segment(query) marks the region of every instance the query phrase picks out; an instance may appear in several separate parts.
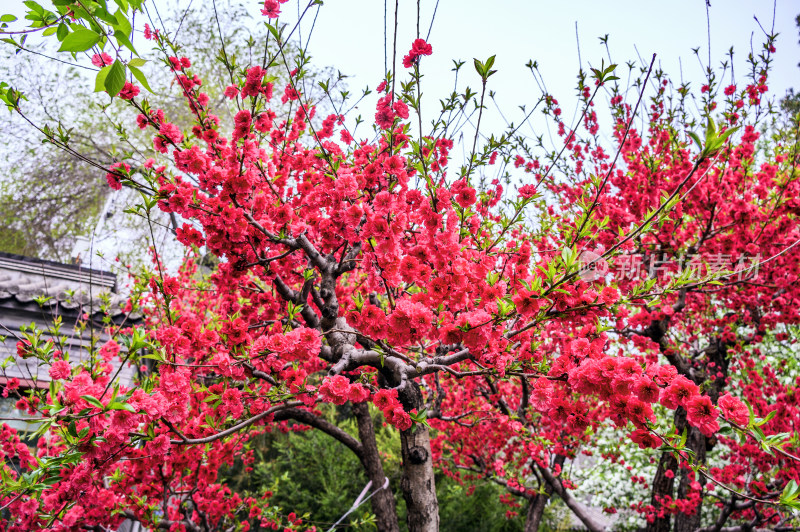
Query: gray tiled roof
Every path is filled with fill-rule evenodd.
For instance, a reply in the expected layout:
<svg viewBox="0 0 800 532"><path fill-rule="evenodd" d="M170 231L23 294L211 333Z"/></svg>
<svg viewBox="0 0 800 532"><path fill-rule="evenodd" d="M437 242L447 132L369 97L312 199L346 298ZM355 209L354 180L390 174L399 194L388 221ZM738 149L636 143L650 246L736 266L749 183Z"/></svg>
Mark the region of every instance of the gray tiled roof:
<svg viewBox="0 0 800 532"><path fill-rule="evenodd" d="M42 330L46 330L55 315L62 317L65 346L72 363L81 363L87 359L92 336L96 338L101 344L109 339L101 319L105 314L101 309L108 302L107 312L115 324L134 324L141 316L126 314L123 310L127 302L127 297L116 293L116 277L113 273L97 270L90 270L77 265L63 264L0 253L0 361L11 358L15 361L5 368L0 368L0 385L10 378L19 378L26 387L49 382L49 365L33 357L23 359L16 355L16 343L19 338L18 333L23 327L33 323ZM93 318L91 322L99 326L87 334L73 328L83 314L88 314ZM123 382L132 382L136 368L126 365L119 374ZM119 362L111 362L118 367Z"/></svg>
<svg viewBox="0 0 800 532"><path fill-rule="evenodd" d="M62 314L88 313L93 315L99 312L104 304L104 300L108 300L108 313L114 318L119 319L124 317L123 309L127 302L127 297L116 293L116 276L109 272L83 268L77 265L71 265L33 259L4 253L0 253L0 307L22 311L29 311ZM37 299L46 298L41 309Z"/></svg>

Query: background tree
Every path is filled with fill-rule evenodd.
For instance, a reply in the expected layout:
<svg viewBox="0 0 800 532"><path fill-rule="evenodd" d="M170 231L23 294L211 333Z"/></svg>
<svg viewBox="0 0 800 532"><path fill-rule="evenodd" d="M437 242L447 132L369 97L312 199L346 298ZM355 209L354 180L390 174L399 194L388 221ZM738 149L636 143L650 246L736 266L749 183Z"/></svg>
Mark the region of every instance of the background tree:
<svg viewBox="0 0 800 532"><path fill-rule="evenodd" d="M106 167L135 153L145 158L154 154L149 138L131 124L135 115L112 104L107 94L95 92L97 66L73 61L67 56L48 60L42 56L55 56L58 46L34 36L24 42L10 34L11 46L3 46L0 75L25 94L27 119L40 125L69 124L72 153L67 153L55 146L41 143L41 134L26 121L12 114L2 124L4 136L16 139L2 150L3 171L0 180L0 220L7 229L0 238L0 251L72 263L74 250L86 260L99 251L106 253L105 268L115 268L114 258L120 257L126 265L148 263L148 248L154 246L171 256L170 264L181 259L167 228L172 224L169 218L155 213L151 223L125 210L137 195L111 192L92 161ZM232 122L234 108L223 93L229 73L217 58L222 41L231 61L249 60L262 53L267 29L257 26L242 2L221 2L218 6L207 3L186 6L174 5L162 13L156 5L151 6L152 16L180 41L182 53L195 58L196 67L205 73L210 109ZM162 60L157 52L149 51L140 70L148 76L165 112L182 128L190 128L192 117L173 81L159 65ZM313 77L333 76L329 68L313 71ZM284 51L292 59L298 52L291 43ZM211 26L219 30L209 39ZM286 77L284 73L276 72L276 78ZM132 37L137 44L141 37Z"/></svg>
<svg viewBox="0 0 800 532"><path fill-rule="evenodd" d="M781 107L790 119L794 119L796 122L796 116L800 111L800 94L795 94L793 89L790 88L786 96L781 101ZM800 14L795 19L798 29L800 29ZM800 63L797 64L800 68Z"/></svg>

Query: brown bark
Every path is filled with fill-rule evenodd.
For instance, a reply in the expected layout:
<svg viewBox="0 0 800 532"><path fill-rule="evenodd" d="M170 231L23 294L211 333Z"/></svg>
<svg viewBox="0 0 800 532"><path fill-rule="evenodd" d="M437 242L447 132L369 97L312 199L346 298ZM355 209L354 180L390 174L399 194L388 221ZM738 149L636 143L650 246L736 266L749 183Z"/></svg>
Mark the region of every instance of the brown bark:
<svg viewBox="0 0 800 532"><path fill-rule="evenodd" d="M327 434L346 446L362 461L363 445L352 436L336 425L308 411L297 408L286 408L275 413L273 417L273 421L293 420L321 431Z"/></svg>
<svg viewBox="0 0 800 532"><path fill-rule="evenodd" d="M689 427L689 431L687 437L687 448L692 450L695 454L694 459L701 464L705 464L706 460L707 439L696 427ZM700 528L702 504L700 503L693 514L677 514L675 520L675 532L692 532ZM683 469L681 479L678 490L678 498L683 499L687 498L689 487L693 480L690 469ZM702 478L694 478L702 484Z"/></svg>
<svg viewBox="0 0 800 532"><path fill-rule="evenodd" d="M401 445L403 464L403 475L401 486L408 510L407 517L407 523L410 532L437 532L439 527L438 502L435 487L429 432L426 426L419 424L417 426L401 432Z"/></svg>
<svg viewBox="0 0 800 532"><path fill-rule="evenodd" d="M560 480L554 476L550 470L537 465L538 470L559 497L563 500L566 505L590 532L603 532L606 530L605 525L596 518L589 509L576 499L572 495L562 484Z"/></svg>
<svg viewBox="0 0 800 532"><path fill-rule="evenodd" d="M407 523L409 532L436 532L439 528L439 511L435 485L429 430L426 425L420 423L400 432L403 475L401 481L401 488L407 508ZM398 398L406 412L414 410L421 411L424 406L422 391L417 383L412 380L400 379L387 368L380 375L398 390Z"/></svg>
<svg viewBox="0 0 800 532"><path fill-rule="evenodd" d="M674 477L669 477L666 475L667 471L671 471L673 475L677 469L678 463L675 457L670 453L664 453L660 458L656 474L653 481L652 487L651 504L655 507L657 513L661 505L657 500L668 495L671 497L674 492ZM647 523L646 532L670 532L671 528L671 517L669 513L662 517L658 517L651 523Z"/></svg>
<svg viewBox="0 0 800 532"><path fill-rule="evenodd" d="M274 419L279 420L291 419L322 431L326 433L345 445L358 457L364 468L368 478L372 483L371 490L375 492L370 500L373 512L376 517L376 526L380 532L399 532L399 525L393 493L389 487L378 489L385 485L386 479L377 447L373 423L367 404L353 404L353 410L357 420L360 442L337 426L319 417L308 411L297 408L286 409L276 413Z"/></svg>
<svg viewBox="0 0 800 532"><path fill-rule="evenodd" d="M696 367L679 354L667 349L665 338L670 322L670 318L663 320L654 320L642 334L658 343L661 351L680 374L685 376L698 385L707 384L706 393L715 405L725 385L729 363L727 357L728 345L719 338L713 338L708 347L698 354L705 355L701 366ZM653 483L651 502L657 511L661 505L656 500L667 496L674 497L674 475L678 469L678 460L668 452L661 457ZM716 442L705 437L697 428L689 426L686 419L686 412L682 407L675 411L675 426L679 434L687 430L686 449L694 452L694 462L705 466L707 450ZM702 499L694 514L677 514L675 520L675 532L690 532L700 528L702 507ZM647 524L646 532L670 532L670 515L668 515ZM690 470L684 469L681 473L681 479L676 498L685 499L691 483ZM675 312L682 310L685 302L686 291L682 291L678 302L672 307ZM709 373L717 374L706 383ZM672 479L666 475L668 471L672 471Z"/></svg>
<svg viewBox="0 0 800 532"><path fill-rule="evenodd" d="M705 380L708 373L716 373L716 371L706 369L692 378L697 385L706 384L705 392L715 405L725 387L729 364L727 356L728 344L717 338L704 350L707 360L706 364L713 363L716 370L720 372L713 379ZM705 465L707 458L707 451L714 447L716 438L707 438L698 428L689 426L687 435L686 448L694 453L693 461L699 465ZM700 528L702 511L702 497L700 503L693 514L677 514L675 521L675 532L691 532ZM687 498L691 482L696 479L701 485L704 483L702 478L697 478L699 474L692 478L690 469L683 469L677 497L683 499Z"/></svg>
<svg viewBox="0 0 800 532"><path fill-rule="evenodd" d="M549 499L550 494L545 495L540 493L538 494L529 501L524 528L524 532L538 532L544 510ZM550 488L550 492L552 493L552 489L549 485L546 487Z"/></svg>
<svg viewBox="0 0 800 532"><path fill-rule="evenodd" d="M674 491L675 475L678 469L678 459L670 453L664 453L660 458L656 474L652 484L652 488L651 503L658 512L662 505L659 501L667 496L674 497ZM661 518L657 517L653 523L647 523L646 532L670 532L671 528L671 515L668 514ZM683 430L687 427L686 411L681 407L676 410L674 420L677 431L682 434ZM670 475L666 474L671 471Z"/></svg>
<svg viewBox="0 0 800 532"><path fill-rule="evenodd" d="M403 466L403 476L401 482L401 487L407 507L407 523L410 532L436 532L439 528L438 502L435 486L429 430L427 426L418 424L407 430L401 431L401 451ZM423 403L421 391L416 383L411 382L401 387L399 397L405 408L409 411L414 408L420 410Z"/></svg>
<svg viewBox="0 0 800 532"><path fill-rule="evenodd" d="M553 487L549 482L545 482L541 487L543 492L538 493L537 495L530 499L528 507L524 529L525 532L538 532L539 527L543 516L544 510L552 495L553 491ZM565 457L561 455L556 455L554 463L560 467L564 465Z"/></svg>
<svg viewBox="0 0 800 532"><path fill-rule="evenodd" d="M370 500L376 519L376 524L378 532L399 532L399 524L393 492L387 484L386 489L380 489L386 483L386 478L378 450L375 435L373 421L366 403L357 403L352 406L357 421L359 436L362 446L361 461L372 484L372 491L377 490Z"/></svg>

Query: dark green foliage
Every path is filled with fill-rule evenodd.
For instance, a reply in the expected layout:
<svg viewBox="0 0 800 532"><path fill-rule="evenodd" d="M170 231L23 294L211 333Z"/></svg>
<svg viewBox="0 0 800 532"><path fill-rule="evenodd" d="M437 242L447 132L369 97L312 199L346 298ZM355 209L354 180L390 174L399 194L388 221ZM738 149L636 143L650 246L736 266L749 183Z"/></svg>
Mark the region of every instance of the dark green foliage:
<svg viewBox="0 0 800 532"><path fill-rule="evenodd" d="M522 506L513 509L501 503L499 497L504 494L504 488L488 482L477 484L471 495L467 494L469 490L467 485L460 485L452 479L445 477L437 477L437 495L440 506L440 530L452 532L482 531L493 532L502 532L523 531L527 502L520 500L516 501ZM506 513L509 509L519 513L516 517L507 520Z"/></svg>
<svg viewBox="0 0 800 532"><path fill-rule="evenodd" d="M275 492L269 504L300 515L308 525L316 525L319 531L325 531L349 509L367 482L361 464L351 451L329 436L316 429L285 433L275 432L259 436L250 443L255 459L251 472L246 472L242 460L237 460L234 466L221 472L220 480L226 482L234 491L260 496L267 490ZM526 506L514 509L521 515L511 519L505 518L508 507L500 502L500 496L508 493L501 487L488 481L477 485L471 493L468 485L461 485L449 477L437 475L436 479L440 510L442 532L502 532L521 531L524 525ZM400 489L399 435L395 430L384 426L378 414L375 422L378 445L383 457L385 471L395 492L401 529L405 531L405 505ZM369 501L347 517L341 529L375 531ZM357 435L354 420L347 419L348 411L340 407L329 412L329 419L353 435Z"/></svg>
<svg viewBox="0 0 800 532"><path fill-rule="evenodd" d="M317 526L318 530L326 530L349 509L367 482L362 466L354 454L343 445L329 436L317 430L306 430L299 432L274 432L259 436L249 443L255 458L251 472L245 472L242 462L238 459L232 468L221 472L221 479L237 492L261 495L268 489L276 494L270 501L271 505L305 516L304 523ZM374 530L370 505L367 501L343 521L350 524L350 530ZM399 490L400 472L399 461L396 456L387 455L384 460L384 467L391 484L397 490L395 496L404 517L405 510ZM399 437L395 432L376 424L378 443L381 448L399 448ZM353 420L337 420L337 412L331 411L329 421L335 421L352 435L358 435Z"/></svg>

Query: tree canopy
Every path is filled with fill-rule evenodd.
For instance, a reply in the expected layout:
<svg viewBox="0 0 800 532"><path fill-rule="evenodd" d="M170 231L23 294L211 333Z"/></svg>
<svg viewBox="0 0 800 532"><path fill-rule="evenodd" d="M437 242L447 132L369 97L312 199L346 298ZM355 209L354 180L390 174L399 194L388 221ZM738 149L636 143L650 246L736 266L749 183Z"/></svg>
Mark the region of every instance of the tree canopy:
<svg viewBox="0 0 800 532"><path fill-rule="evenodd" d="M35 125L47 144L81 160L113 190L134 190L140 200L128 209L146 221L164 212L186 254L180 269L170 270L153 244L153 266L137 274L128 309L145 313L141 324L108 325L109 342L92 346L87 364L71 364L63 333L55 329L18 332L17 354L7 364L33 359L49 376L40 383L7 382L4 392L39 422L34 453L9 426L0 431L6 463L0 471L4 530L111 530L130 519L155 530L311 530L317 525L293 512L291 491L275 494L267 482L248 483L249 474L269 475L263 443L279 432L322 434L339 444L319 459L337 465L357 462L369 484L359 501L368 502L378 530L437 531L443 519L436 477L452 486L500 491L512 517L521 510L526 530L539 530L548 502L557 496L588 531L609 528L607 516L620 512L619 528L641 526L651 531L793 530L800 508L796 333L800 315L800 187L797 121L775 127L767 84L775 37L768 35L744 77L709 67L706 82L697 93L656 67L656 62L593 65L578 75L579 113L568 121L556 95L546 93L523 108L524 119L490 135L480 128L494 90L495 56L454 67L470 83L441 98L431 124L423 124L423 72L437 42L396 43L396 64L372 91L378 98L370 121L345 117L358 98L312 70L306 49L287 52L297 27L280 23L284 1L266 0L262 10L265 35L236 58L223 35L213 68L204 48L197 58L180 46L182 34L159 27L142 0L56 1L53 12L29 1L31 29L58 41L60 55L97 67L97 89L138 128L108 162L80 152L69 124L39 123L27 115L25 96L9 80L0 84L0 97L11 112ZM628 464L626 494L607 483L588 490L587 468ZM163 74L147 75L137 50L152 47ZM522 133L534 115L546 121L554 136ZM135 383L116 378L123 363L140 368ZM172 87L186 110L155 89L156 82ZM197 267L203 255L215 258L210 274ZM312 16L321 2L310 1L300 17ZM400 523L395 487L403 499L405 522ZM142 25L143 39L134 39L134 23ZM625 67L634 82L621 84Z"/></svg>

